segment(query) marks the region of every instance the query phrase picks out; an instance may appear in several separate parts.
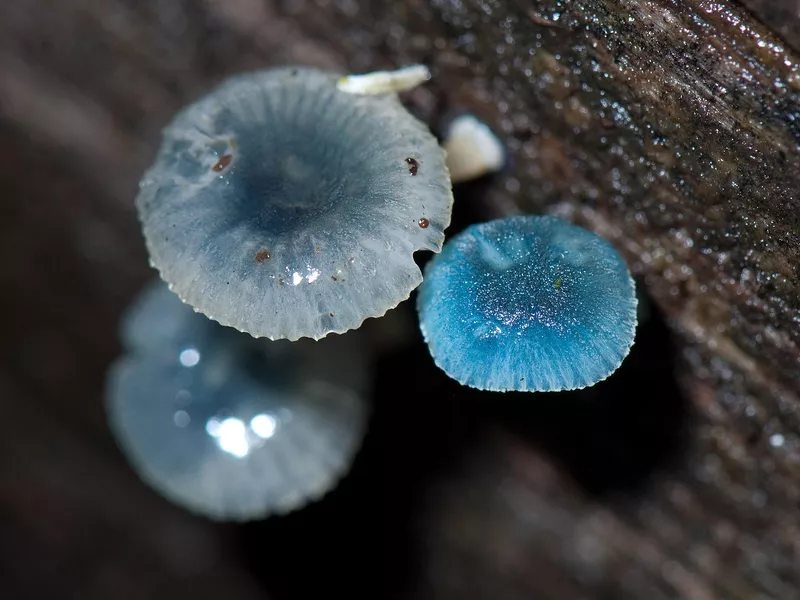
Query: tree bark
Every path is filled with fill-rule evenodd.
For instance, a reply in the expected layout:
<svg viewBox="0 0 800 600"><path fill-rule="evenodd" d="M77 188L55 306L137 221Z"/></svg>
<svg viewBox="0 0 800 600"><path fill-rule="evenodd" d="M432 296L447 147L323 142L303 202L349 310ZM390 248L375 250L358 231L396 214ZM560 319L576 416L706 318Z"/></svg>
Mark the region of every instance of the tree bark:
<svg viewBox="0 0 800 600"><path fill-rule="evenodd" d="M782 37L785 42L795 51L800 51L800 3L796 0L743 0L742 3L764 24Z"/></svg>

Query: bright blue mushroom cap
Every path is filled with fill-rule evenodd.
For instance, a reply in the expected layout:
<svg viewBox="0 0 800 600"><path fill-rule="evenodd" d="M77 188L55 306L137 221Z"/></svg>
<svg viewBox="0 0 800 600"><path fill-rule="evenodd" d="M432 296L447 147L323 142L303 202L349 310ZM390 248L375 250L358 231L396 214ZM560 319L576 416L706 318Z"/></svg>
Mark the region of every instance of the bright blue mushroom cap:
<svg viewBox="0 0 800 600"><path fill-rule="evenodd" d="M364 436L368 415L367 395L369 386L366 357L357 338L337 335L319 342L308 340L294 342L256 339L220 325L197 313L159 282L144 292L123 320L122 338L128 352L111 367L107 381L106 404L110 428L122 451L141 478L164 497L190 511L216 520L245 521L294 510L330 491L349 468Z"/></svg>
<svg viewBox="0 0 800 600"><path fill-rule="evenodd" d="M276 339L320 338L359 327L366 318L379 317L405 299L423 280L413 255L416 250L440 251L452 208L451 186L441 147L426 126L407 111L394 93L360 95L339 90L339 74L303 67L284 67L233 77L178 114L165 130L156 161L142 179L136 203L151 262L177 296L210 318L255 336Z"/></svg>
<svg viewBox="0 0 800 600"><path fill-rule="evenodd" d="M438 367L461 384L489 391L560 391L586 387L604 379L618 368L633 344L636 325L636 299L634 282L623 259L608 242L589 231L548 216L516 216L471 226L448 241L427 266L417 303L422 333Z"/></svg>

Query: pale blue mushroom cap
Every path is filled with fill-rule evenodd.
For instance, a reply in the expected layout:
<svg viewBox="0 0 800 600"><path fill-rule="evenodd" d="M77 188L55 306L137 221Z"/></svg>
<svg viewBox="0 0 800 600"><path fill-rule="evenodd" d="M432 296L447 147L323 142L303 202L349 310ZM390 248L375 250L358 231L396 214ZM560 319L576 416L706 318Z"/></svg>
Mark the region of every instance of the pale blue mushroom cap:
<svg viewBox="0 0 800 600"><path fill-rule="evenodd" d="M452 209L451 186L442 151L432 133L403 107L396 94L360 95L337 90L339 74L302 67L284 67L234 77L181 112L165 130L158 158L142 179L136 202L151 262L176 295L208 317L257 337L280 339L319 338L359 327L366 318L379 317L408 297L423 279L412 255L419 250L440 251Z"/></svg>
<svg viewBox="0 0 800 600"><path fill-rule="evenodd" d="M362 441L368 416L368 368L358 340L350 336L334 336L323 341L302 340L298 342L258 340L216 323L193 311L160 283L149 287L124 318L122 338L128 352L111 367L107 381L106 404L110 428L122 451L141 478L164 497L190 511L217 520L244 521L295 510L329 492L349 468ZM170 317L178 326L164 327Z"/></svg>
<svg viewBox="0 0 800 600"><path fill-rule="evenodd" d="M632 346L635 336L637 303L634 282L625 262L609 243L589 231L548 216L516 216L471 226L448 241L426 268L417 304L422 332L437 366L461 384L488 391L560 391L587 387L606 378L618 368Z"/></svg>

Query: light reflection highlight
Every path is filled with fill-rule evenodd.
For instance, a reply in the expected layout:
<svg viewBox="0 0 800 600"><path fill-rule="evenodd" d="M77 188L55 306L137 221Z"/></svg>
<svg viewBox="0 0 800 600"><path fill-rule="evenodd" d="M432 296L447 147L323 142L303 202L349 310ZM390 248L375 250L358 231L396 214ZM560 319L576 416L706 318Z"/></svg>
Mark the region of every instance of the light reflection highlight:
<svg viewBox="0 0 800 600"><path fill-rule="evenodd" d="M320 270L309 265L307 268L307 273L305 276L301 273L296 271L292 273L292 286L298 286L305 279L308 283L312 283L318 279L321 274Z"/></svg>
<svg viewBox="0 0 800 600"><path fill-rule="evenodd" d="M230 417L220 421L213 418L208 421L206 427L207 432L214 438L220 448L224 451L238 458L243 458L248 454L250 447L247 438L247 433L245 423L238 418Z"/></svg>
<svg viewBox="0 0 800 600"><path fill-rule="evenodd" d="M237 458L244 458L252 451L262 446L265 442L276 434L280 420L271 414L265 412L256 415L250 419L249 423L236 417L227 417L223 419L212 417L206 422L205 430L221 450ZM186 418L190 418L187 413Z"/></svg>
<svg viewBox="0 0 800 600"><path fill-rule="evenodd" d="M176 426L182 428L188 426L191 421L191 417L185 410L179 410L174 413L173 417L173 421Z"/></svg>
<svg viewBox="0 0 800 600"><path fill-rule="evenodd" d="M253 417L250 422L250 427L256 435L264 439L269 439L276 433L278 422L271 414L262 413Z"/></svg>
<svg viewBox="0 0 800 600"><path fill-rule="evenodd" d="M180 352L179 356L179 360L182 366L189 368L196 366L200 361L201 357L199 351L195 348L191 347L185 349Z"/></svg>

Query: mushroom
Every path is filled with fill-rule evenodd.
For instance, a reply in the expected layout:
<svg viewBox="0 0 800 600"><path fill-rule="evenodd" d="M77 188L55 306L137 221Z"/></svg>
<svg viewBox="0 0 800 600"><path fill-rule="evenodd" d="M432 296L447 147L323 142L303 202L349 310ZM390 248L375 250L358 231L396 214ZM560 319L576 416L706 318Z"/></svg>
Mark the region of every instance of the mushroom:
<svg viewBox="0 0 800 600"><path fill-rule="evenodd" d="M606 378L618 368L634 342L637 302L634 282L623 259L608 242L589 231L549 216L516 216L471 226L445 243L443 251L429 262L417 300L421 331L437 366L461 384L488 391L558 391L584 388Z"/></svg>
<svg viewBox="0 0 800 600"><path fill-rule="evenodd" d="M450 220L453 199L443 151L429 130L406 110L392 90L412 87L424 73L414 67L393 77L364 75L351 78L307 67L283 67L234 77L178 114L165 130L158 156L141 181L136 203L152 265L180 298L210 318L256 337L279 339L320 338L358 328L366 318L381 316L405 299L423 280L412 254L421 249L440 252ZM358 82L363 94L338 89Z"/></svg>
<svg viewBox="0 0 800 600"><path fill-rule="evenodd" d="M319 342L304 340L298 342L259 340L220 325L193 311L159 281L148 288L124 318L122 337L127 353L110 368L107 382L106 405L110 428L119 446L139 476L164 497L190 511L215 520L245 521L292 511L328 493L347 472L364 436L367 418L368 370L358 337L337 335Z"/></svg>
<svg viewBox="0 0 800 600"><path fill-rule="evenodd" d="M462 114L453 119L446 128L442 145L446 153L446 163L453 183L459 183L476 179L500 171L506 163L506 153L503 145L488 125L469 114Z"/></svg>
<svg viewBox="0 0 800 600"><path fill-rule="evenodd" d="M343 76L337 82L337 87L342 91L355 94L383 94L391 92L398 92L410 90L431 78L431 73L425 65L413 65L392 71L377 71L364 74Z"/></svg>

